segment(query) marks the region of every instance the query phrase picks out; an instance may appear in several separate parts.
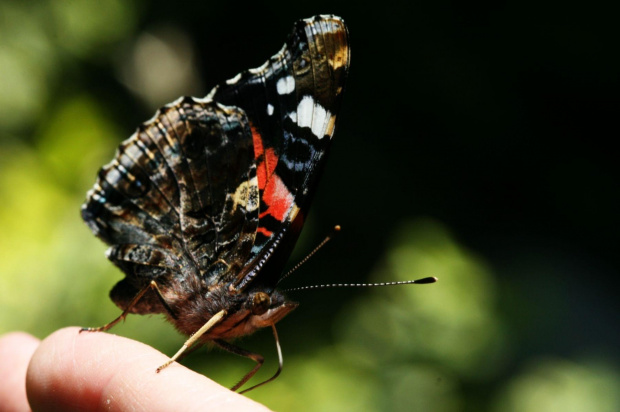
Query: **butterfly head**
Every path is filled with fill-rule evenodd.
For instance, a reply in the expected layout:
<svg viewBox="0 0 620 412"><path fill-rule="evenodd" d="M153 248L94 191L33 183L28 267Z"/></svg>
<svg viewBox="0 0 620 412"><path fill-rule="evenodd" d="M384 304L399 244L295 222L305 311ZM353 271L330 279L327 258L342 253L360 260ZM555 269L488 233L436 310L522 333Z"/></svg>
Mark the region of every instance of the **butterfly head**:
<svg viewBox="0 0 620 412"><path fill-rule="evenodd" d="M173 310L181 315L174 319L170 319L182 333L190 335L200 328L210 317L224 309L226 313L225 318L209 332L204 335L204 340L223 339L231 339L251 334L259 329L270 326L276 323L297 307L298 303L291 301L278 291L256 287L242 292L231 292L230 288L225 285L219 285L208 289L190 299L182 299L171 305Z"/></svg>
<svg viewBox="0 0 620 412"><path fill-rule="evenodd" d="M290 301L277 291L272 292L271 294L262 291L252 292L248 297L246 305L251 313L248 317L248 321L250 327L257 329L269 326L276 323L298 306L298 303Z"/></svg>
<svg viewBox="0 0 620 412"><path fill-rule="evenodd" d="M228 314L226 319L222 321L221 326L214 329L214 332L224 334L226 338L248 335L262 328L270 326L278 322L290 312L298 306L298 303L288 300L284 295L277 291L269 291L260 289L244 292L234 295L234 298L228 300L228 302L235 302L227 307Z"/></svg>

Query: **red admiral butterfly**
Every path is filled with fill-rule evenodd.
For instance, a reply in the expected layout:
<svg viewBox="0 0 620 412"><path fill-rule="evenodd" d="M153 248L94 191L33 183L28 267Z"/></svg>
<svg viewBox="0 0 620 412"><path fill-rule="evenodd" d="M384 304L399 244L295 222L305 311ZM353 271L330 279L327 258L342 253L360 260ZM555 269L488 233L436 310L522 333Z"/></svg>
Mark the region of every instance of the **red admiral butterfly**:
<svg viewBox="0 0 620 412"><path fill-rule="evenodd" d="M119 147L114 160L100 170L97 181L82 208L82 217L95 234L110 246L106 256L127 275L111 291L111 300L124 311L116 320L100 328L86 328L82 330L107 330L130 313L145 314L163 313L179 331L191 337L174 357L158 371L175 360L196 341L213 343L230 352L253 359L257 364L232 390L237 390L250 379L263 363L263 357L233 345L227 341L269 326L273 328L280 358L280 369L272 378L247 390L274 379L281 371L282 359L274 325L297 306L276 289L284 265L298 237L332 137L349 67L350 57L347 28L337 16L317 16L298 22L283 48L260 67L243 72L215 88L203 99L184 97L162 108Z"/></svg>

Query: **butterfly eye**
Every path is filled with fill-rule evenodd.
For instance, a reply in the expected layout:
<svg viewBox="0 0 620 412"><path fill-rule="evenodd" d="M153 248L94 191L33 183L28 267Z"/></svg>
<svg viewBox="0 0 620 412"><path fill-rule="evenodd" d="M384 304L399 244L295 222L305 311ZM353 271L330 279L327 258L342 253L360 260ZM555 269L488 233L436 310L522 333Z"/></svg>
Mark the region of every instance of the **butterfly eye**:
<svg viewBox="0 0 620 412"><path fill-rule="evenodd" d="M252 313L255 315L261 315L265 313L269 308L271 301L269 295L263 292L258 292L253 296L252 305Z"/></svg>

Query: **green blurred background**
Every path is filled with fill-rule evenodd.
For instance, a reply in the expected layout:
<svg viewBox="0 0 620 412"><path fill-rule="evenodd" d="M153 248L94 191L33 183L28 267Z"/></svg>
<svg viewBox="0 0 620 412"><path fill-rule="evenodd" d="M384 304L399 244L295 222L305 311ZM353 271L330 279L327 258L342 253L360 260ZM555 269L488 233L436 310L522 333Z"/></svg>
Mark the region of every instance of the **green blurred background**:
<svg viewBox="0 0 620 412"><path fill-rule="evenodd" d="M345 2L341 1L199 2L175 5L168 1L1 1L0 11L0 333L21 328L41 338L67 325L98 326L119 315L107 293L122 276L104 257L105 246L92 236L79 217L79 208L100 166L112 158L116 146L162 105L182 95L203 96L215 84L258 65L280 48L295 20L322 12L342 15L350 26L352 49L352 71L330 159L309 220L291 262L299 261L335 224L343 225L343 233L286 283L286 287L321 283L402 280L437 275L441 282L425 286L304 292L291 295L302 305L278 325L286 364L281 378L248 396L282 411L620 411L619 332L617 294L619 227L618 153L609 141L618 137L619 77L617 11L592 3L543 2ZM184 340L162 318L133 316L112 331L147 343L172 355ZM251 367L251 362L222 352L202 350L189 357L184 363L229 387ZM243 340L240 345L265 355L268 361L255 382L276 370L276 355L269 329Z"/></svg>

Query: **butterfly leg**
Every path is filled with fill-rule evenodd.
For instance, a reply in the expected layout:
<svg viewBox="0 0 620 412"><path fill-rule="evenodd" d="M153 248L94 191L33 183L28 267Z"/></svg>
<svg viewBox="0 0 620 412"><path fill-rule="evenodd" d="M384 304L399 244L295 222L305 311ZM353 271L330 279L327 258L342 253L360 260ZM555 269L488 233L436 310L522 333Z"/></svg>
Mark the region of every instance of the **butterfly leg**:
<svg viewBox="0 0 620 412"><path fill-rule="evenodd" d="M246 383L260 368L264 362L263 356L246 350L219 339L217 339L213 342L223 349L234 354L252 359L256 362L255 367L248 373L235 385L231 389L232 391L236 391ZM283 365L283 361L281 349L275 325L272 324L272 328L274 335L278 354L279 364L278 370L276 372L272 377L238 393L245 393L271 381L278 377L281 372Z"/></svg>
<svg viewBox="0 0 620 412"><path fill-rule="evenodd" d="M205 324L186 341L176 354L172 357L164 364L157 368L156 372L158 373L181 357L185 351L189 349L201 336L212 328L223 319L227 315L227 311L223 309L210 318Z"/></svg>
<svg viewBox="0 0 620 412"><path fill-rule="evenodd" d="M159 288L154 280L153 280L143 288L139 292L131 301L123 311L117 318L110 322L100 327L81 328L79 332L85 332L83 331L94 332L107 331L121 321L124 320L129 313L132 307L136 305L137 303L144 295L149 289L153 289L156 293L158 297L161 301L163 305L172 317L176 319L176 316L166 302Z"/></svg>
<svg viewBox="0 0 620 412"><path fill-rule="evenodd" d="M179 363L185 358L193 353L197 350L201 349L204 345L204 343L200 342L199 342L183 352L180 356L177 357L175 361Z"/></svg>

